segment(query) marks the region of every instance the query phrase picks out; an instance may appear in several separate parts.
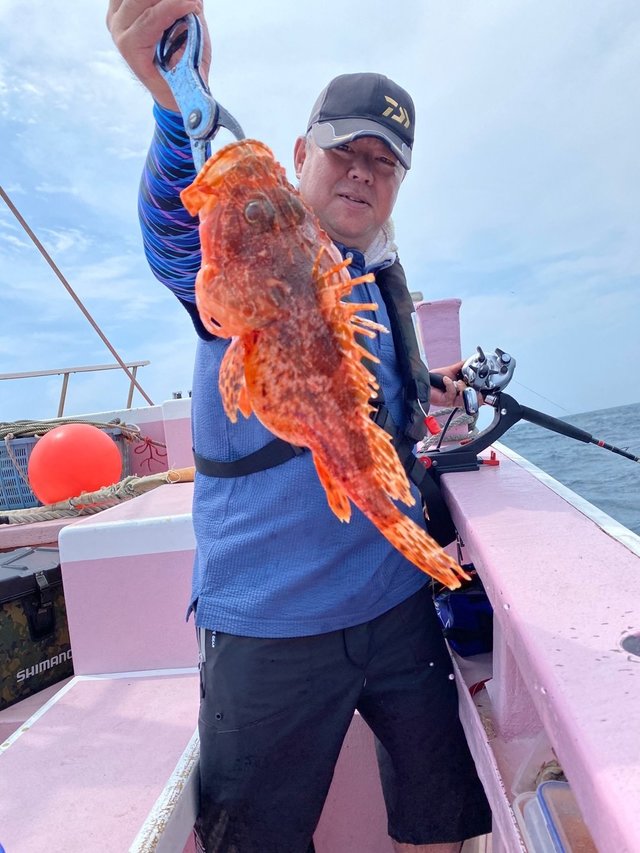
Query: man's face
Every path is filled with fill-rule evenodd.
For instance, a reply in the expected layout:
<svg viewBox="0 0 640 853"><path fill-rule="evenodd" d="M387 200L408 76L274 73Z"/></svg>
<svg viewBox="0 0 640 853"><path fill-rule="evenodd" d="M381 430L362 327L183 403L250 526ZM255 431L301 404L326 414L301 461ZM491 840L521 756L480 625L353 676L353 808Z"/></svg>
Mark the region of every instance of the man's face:
<svg viewBox="0 0 640 853"><path fill-rule="evenodd" d="M295 142L294 161L301 195L317 215L322 226L332 239L350 247L365 251L371 244L382 226L390 217L405 170L385 143L376 137L361 137L332 149L322 149L311 139L301 137Z"/></svg>

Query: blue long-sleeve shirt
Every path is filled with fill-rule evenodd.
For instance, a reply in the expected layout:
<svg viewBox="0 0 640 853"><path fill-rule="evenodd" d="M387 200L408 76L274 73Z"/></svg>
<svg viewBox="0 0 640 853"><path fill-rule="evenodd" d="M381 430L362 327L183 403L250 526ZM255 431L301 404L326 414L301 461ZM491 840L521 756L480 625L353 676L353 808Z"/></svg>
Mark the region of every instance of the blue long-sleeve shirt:
<svg viewBox="0 0 640 853"><path fill-rule="evenodd" d="M247 636L278 637L311 635L359 624L385 612L418 590L428 579L392 547L371 522L354 506L350 524L341 524L330 509L309 452L277 467L238 478L212 478L196 473L193 514L197 546L194 568L191 603L197 605L196 623L204 628ZM195 306L195 277L200 265L200 245L196 222L182 206L178 193L196 177L188 141L180 116L155 106L156 129L141 182L139 210L145 250L152 270L158 279L171 289L190 313L199 337L192 389L192 427L194 447L201 456L223 461L235 460L259 449L274 437L254 416L232 424L224 414L218 387L219 366L229 341L208 334L199 320ZM402 385L391 335L379 335L370 344L380 361L378 377L388 409L397 424L403 424ZM352 297L359 302L376 302L379 307L372 318L390 328L384 305L376 284L356 285ZM343 254L352 253L351 275L356 276L365 272L365 258L359 251L339 246ZM419 496L414 488L415 506L405 510L417 523L422 524Z"/></svg>

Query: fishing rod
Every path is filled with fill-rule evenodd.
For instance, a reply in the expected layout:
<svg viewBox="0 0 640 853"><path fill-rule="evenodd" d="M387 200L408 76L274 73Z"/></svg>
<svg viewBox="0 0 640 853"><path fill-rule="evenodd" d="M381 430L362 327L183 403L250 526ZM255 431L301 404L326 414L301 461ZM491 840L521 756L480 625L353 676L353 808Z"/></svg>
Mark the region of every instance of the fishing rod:
<svg viewBox="0 0 640 853"><path fill-rule="evenodd" d="M640 462L640 457L593 436L587 432L566 422L518 403L513 397L504 393L504 389L512 378L516 362L514 357L497 347L493 354L486 355L479 345L475 354L466 360L461 370L461 376L467 386L463 392L463 400L466 413L471 416L478 413L481 395L484 402L495 410L494 418L489 426L473 438L461 441L458 445L444 450L439 447L419 455L423 463L437 475L449 472L477 470L486 462L477 455L495 442L509 429L519 421L523 420L581 442L595 445L635 462Z"/></svg>

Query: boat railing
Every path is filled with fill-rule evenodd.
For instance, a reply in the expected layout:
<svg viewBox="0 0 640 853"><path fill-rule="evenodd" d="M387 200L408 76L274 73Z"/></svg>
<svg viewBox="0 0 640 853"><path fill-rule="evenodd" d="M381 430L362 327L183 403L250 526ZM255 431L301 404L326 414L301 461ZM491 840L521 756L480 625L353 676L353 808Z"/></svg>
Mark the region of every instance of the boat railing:
<svg viewBox="0 0 640 853"><path fill-rule="evenodd" d="M57 413L58 418L63 416L69 379L71 374L103 371L116 369L121 371L122 367L118 362L113 364L76 366L39 371L34 371L0 374L0 380L13 380L62 375L62 384ZM138 368L151 364L148 360L124 363L131 372L131 378L129 382L128 393L125 408L131 408L135 386L135 382Z"/></svg>
<svg viewBox="0 0 640 853"><path fill-rule="evenodd" d="M494 815L494 853L521 850L514 818L518 794L537 788L534 779L523 779L545 769L549 759L566 777L597 850L606 853L637 850L640 836L638 738L637 670L640 663L637 606L640 594L640 541L636 535L503 445L495 445L499 467L484 467L478 472L444 474L443 489L465 548L465 562L473 561L494 609L492 667L475 687L479 689L487 676L484 690L464 690L462 664L468 667L473 660L460 661L461 718ZM576 832L586 833L574 820ZM479 676L470 668L473 683Z"/></svg>

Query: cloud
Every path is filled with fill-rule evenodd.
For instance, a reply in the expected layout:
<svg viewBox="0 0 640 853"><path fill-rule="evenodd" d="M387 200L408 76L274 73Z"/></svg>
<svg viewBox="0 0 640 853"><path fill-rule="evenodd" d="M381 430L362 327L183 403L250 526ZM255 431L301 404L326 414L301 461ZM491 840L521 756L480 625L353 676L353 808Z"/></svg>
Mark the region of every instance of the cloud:
<svg viewBox="0 0 640 853"><path fill-rule="evenodd" d="M92 238L78 229L55 230L51 229L47 229L42 232L42 242L49 253L55 256L60 256L72 250L75 252L86 252L93 244Z"/></svg>
<svg viewBox="0 0 640 853"><path fill-rule="evenodd" d="M354 0L346 17L344 2L328 0L312 23L306 5L286 0L274 7L250 2L241 17L233 6L208 1L214 44L213 94L244 126L246 132L269 143L290 174L293 139L303 131L312 102L331 76L349 70L381 70L409 88L418 113L414 166L405 180L394 216L402 258L412 290L421 290L427 299L461 296L463 346L468 355L477 346L510 348L519 362L512 387L535 408L545 396L573 412L637 400L631 373L640 357L637 329L640 264L640 160L635 153L640 132L640 12L636 0L576 6L573 0L494 0L490 3L407 0L399 17L390 16L388 3ZM136 214L137 187L153 125L150 99L111 44L101 4L79 3L71 16L63 0L0 0L0 26L13 36L5 42L0 63L0 134L3 146L0 180L114 345L130 359L152 359L141 375L157 399L189 388L195 339L186 312L151 276L143 256ZM0 207L0 349L4 371L47 367L54 363L99 363L112 358L10 214ZM103 398L121 393L111 372L93 381L74 380L69 406L104 409ZM0 387L7 409L23 417L40 404L55 405L55 381L41 394ZM319 50L309 50L309 29Z"/></svg>
<svg viewBox="0 0 640 853"><path fill-rule="evenodd" d="M2 240L5 245L20 249L24 249L29 247L29 243L28 240L19 238L14 234L2 234Z"/></svg>
<svg viewBox="0 0 640 853"><path fill-rule="evenodd" d="M635 398L629 372L619 366L632 365L638 356L637 338L626 335L629 317L640 317L640 293L622 287L605 292L595 286L587 293L581 280L567 282L546 292L544 298L522 298L517 294L499 293L470 296L464 300L461 313L461 335L464 352L472 353L478 344L489 351L498 346L516 356L517 366L509 392L521 403L557 415L597 409L609 405L621 405ZM609 352L612 340L617 341L615 353Z"/></svg>

